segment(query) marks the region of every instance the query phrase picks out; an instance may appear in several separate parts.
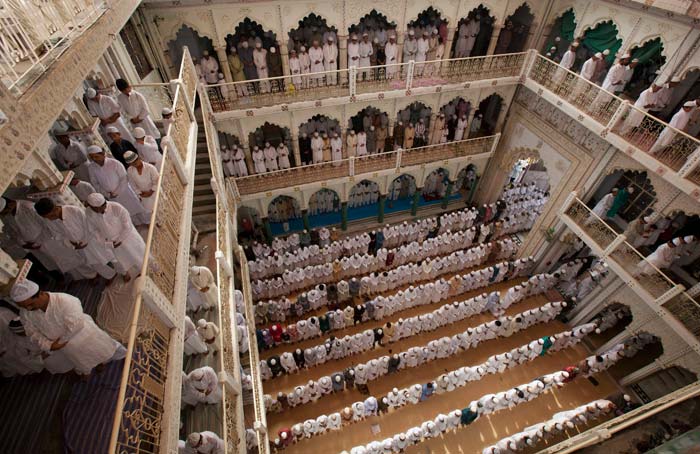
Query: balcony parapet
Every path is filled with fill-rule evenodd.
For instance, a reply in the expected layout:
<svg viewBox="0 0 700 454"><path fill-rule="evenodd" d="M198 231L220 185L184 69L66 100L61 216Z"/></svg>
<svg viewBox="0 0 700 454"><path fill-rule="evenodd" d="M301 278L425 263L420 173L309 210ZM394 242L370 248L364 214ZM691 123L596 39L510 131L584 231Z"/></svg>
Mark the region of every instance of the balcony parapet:
<svg viewBox="0 0 700 454"><path fill-rule="evenodd" d="M624 235L619 234L577 197L576 192L572 192L560 209L559 214L563 222L580 238L587 244L596 255L604 259L621 280L636 292L640 298L692 347L696 352L700 353L700 305L684 291L684 287L676 283L649 261L627 241Z"/></svg>
<svg viewBox="0 0 700 454"><path fill-rule="evenodd" d="M288 187L297 187L301 185L332 180L337 178L356 177L387 171L402 173L408 168L433 162L447 162L451 160L465 157L469 160L479 157L488 157L493 153L500 137L500 133L495 135L452 142L370 155L359 157L352 157L335 161L298 167L244 177L232 177L228 178L236 188L238 196L247 196L267 192Z"/></svg>

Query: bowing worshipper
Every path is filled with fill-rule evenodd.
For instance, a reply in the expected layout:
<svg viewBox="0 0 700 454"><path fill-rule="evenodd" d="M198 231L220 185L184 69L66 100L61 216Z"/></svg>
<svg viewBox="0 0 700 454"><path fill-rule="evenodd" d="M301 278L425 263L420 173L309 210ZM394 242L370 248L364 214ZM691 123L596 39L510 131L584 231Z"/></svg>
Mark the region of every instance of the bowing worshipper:
<svg viewBox="0 0 700 454"><path fill-rule="evenodd" d="M693 113L697 106L695 101L688 101L683 104L680 110L675 113L669 122L668 126L664 127L658 138L650 149L650 153L655 156L663 157L665 148L672 144L675 138L682 138L684 135L677 134L676 130L686 132ZM669 154L673 153L672 150Z"/></svg>
<svg viewBox="0 0 700 454"><path fill-rule="evenodd" d="M327 72L331 72L330 74L326 74L326 84L333 85L337 84L337 74L331 71L337 71L338 48L335 42L335 38L331 35L329 35L322 49L323 55L323 69Z"/></svg>
<svg viewBox="0 0 700 454"><path fill-rule="evenodd" d="M154 137L146 134L146 131L142 128L134 128L134 135L136 142L133 144L139 156L143 161L152 165L156 168L159 173L162 161L162 155L159 149L159 147Z"/></svg>
<svg viewBox="0 0 700 454"><path fill-rule="evenodd" d="M217 60L211 56L208 50L204 50L202 59L200 61L200 65L203 76L207 84L216 84L218 80L219 68L219 64Z"/></svg>
<svg viewBox="0 0 700 454"><path fill-rule="evenodd" d="M126 283L133 277L138 276L141 272L145 255L145 242L134 226L128 213L124 207L117 203L107 201L102 194L94 193L88 197L87 223L90 227L95 238L101 243L107 245L116 260L115 269L123 278Z"/></svg>
<svg viewBox="0 0 700 454"><path fill-rule="evenodd" d="M399 55L397 45L395 41L397 37L392 33L384 47L384 51L386 63L386 79L393 79L397 71L397 67L395 65L399 63L398 58Z"/></svg>
<svg viewBox="0 0 700 454"><path fill-rule="evenodd" d="M162 126L159 130L163 136L167 135L169 131L169 127L174 123L174 119L172 116L172 109L168 107L164 107L161 112L161 122Z"/></svg>
<svg viewBox="0 0 700 454"><path fill-rule="evenodd" d="M184 319L184 353L188 356L202 354L207 352L207 347L192 321L190 317L186 315Z"/></svg>
<svg viewBox="0 0 700 454"><path fill-rule="evenodd" d="M85 93L87 100L87 104L88 110L91 115L100 119L100 124L102 131L106 134L105 129L112 125L121 133L121 137L133 143L134 139L126 125L121 117L121 111L118 102L110 96L102 95L92 88L88 88Z"/></svg>
<svg viewBox="0 0 700 454"><path fill-rule="evenodd" d="M26 334L47 354L44 364L50 373L63 373L73 370L79 375L89 376L94 368L99 368L110 361L124 358L126 349L97 326L91 317L83 312L81 301L73 296L63 293L41 291L37 284L27 279L16 281L9 295L20 308L20 318Z"/></svg>
<svg viewBox="0 0 700 454"><path fill-rule="evenodd" d="M218 376L214 369L208 366L203 366L190 372L187 376L188 387L190 391L190 400L194 399L196 403L215 404L220 403L222 398L222 391L219 385L219 381Z"/></svg>
<svg viewBox="0 0 700 454"><path fill-rule="evenodd" d="M200 319L197 323L197 330L207 346L208 352L213 352L213 355L216 356L220 347L216 341L219 334L219 329L217 325L204 319Z"/></svg>
<svg viewBox="0 0 700 454"><path fill-rule="evenodd" d="M73 177L69 184L70 188L73 192L84 205L87 203L87 197L92 193L96 192L93 186L87 181L83 181L76 177Z"/></svg>
<svg viewBox="0 0 700 454"><path fill-rule="evenodd" d="M657 269L661 270L670 267L674 260L680 257L680 251L679 247L683 245L682 237L678 237L657 247L655 251L646 257L646 260L643 260L638 263L635 272L634 276L647 275L655 274Z"/></svg>
<svg viewBox="0 0 700 454"><path fill-rule="evenodd" d="M44 368L44 363L41 348L32 339L27 336L21 321L13 311L4 307L0 307L0 374L4 377L12 377L16 375L27 375L41 372Z"/></svg>
<svg viewBox="0 0 700 454"><path fill-rule="evenodd" d="M206 311L209 311L217 305L218 297L218 290L215 279L211 271L205 266L192 266L190 269L189 277L192 284L198 292L202 300L202 305Z"/></svg>
<svg viewBox="0 0 700 454"><path fill-rule="evenodd" d="M657 94L662 87L653 82L650 87L641 92L634 104L634 108L631 108L626 118L621 125L619 129L621 134L626 135L630 133L634 129L640 126L645 117L644 113L655 108Z"/></svg>
<svg viewBox="0 0 700 454"><path fill-rule="evenodd" d="M106 134L110 137L112 142L108 145L112 156L120 162L126 167L128 167L124 159L124 154L128 151L137 151L133 143L122 138L121 134L117 128L113 126L106 127Z"/></svg>
<svg viewBox="0 0 700 454"><path fill-rule="evenodd" d="M143 161L136 153L129 151L125 154L124 159L128 166L127 173L129 184L136 193L145 211L145 216L151 217L155 202L159 179L159 174L157 168L153 165Z"/></svg>
<svg viewBox="0 0 700 454"><path fill-rule="evenodd" d="M254 146L252 154L251 154L254 165L254 172L257 174L262 174L267 172L266 165L265 161L266 161L264 152L257 146Z"/></svg>
<svg viewBox="0 0 700 454"><path fill-rule="evenodd" d="M201 432L194 432L188 435L186 446L192 451L197 454L224 454L225 450L224 441L217 435L213 432L207 431Z"/></svg>
<svg viewBox="0 0 700 454"><path fill-rule="evenodd" d="M73 248L73 254L80 264L72 271L83 278L94 279L98 274L109 281L115 277L115 271L109 264L116 258L106 245L93 236L88 223L84 207L69 205L62 206L54 204L53 200L46 198L42 198L35 205L36 213L46 220L46 224L55 239L62 241L67 248Z"/></svg>
<svg viewBox="0 0 700 454"><path fill-rule="evenodd" d="M592 210L592 214L589 215L585 222L585 225L590 225L597 221L596 214L598 218L604 221L607 219L607 214L611 208L616 197L618 193L618 188L613 188L611 192L607 194L602 198L598 201Z"/></svg>
<svg viewBox="0 0 700 454"><path fill-rule="evenodd" d="M54 137L57 143L53 145L50 154L54 159L60 170L72 170L80 180L89 181L87 154L86 147L81 143L73 139L69 136L67 128L59 126L53 129Z"/></svg>
<svg viewBox="0 0 700 454"><path fill-rule="evenodd" d="M150 115L148 104L144 95L133 89L129 83L123 79L116 79L115 84L120 93L116 98L122 109L126 114L133 128L141 128L147 132L152 138L160 138L160 133Z"/></svg>
<svg viewBox="0 0 700 454"><path fill-rule="evenodd" d="M105 156L105 151L99 146L93 145L88 148L88 155L91 161L89 168L92 183L96 190L110 200L118 203L128 210L134 225L148 224L150 219L143 206L135 193L128 183L128 177L124 166L115 159Z"/></svg>

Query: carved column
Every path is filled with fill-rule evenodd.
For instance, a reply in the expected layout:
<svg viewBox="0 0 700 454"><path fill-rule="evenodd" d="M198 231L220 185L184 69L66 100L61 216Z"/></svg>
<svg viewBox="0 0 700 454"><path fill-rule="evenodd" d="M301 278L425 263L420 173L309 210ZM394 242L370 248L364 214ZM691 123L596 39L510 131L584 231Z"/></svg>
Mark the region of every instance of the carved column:
<svg viewBox="0 0 700 454"><path fill-rule="evenodd" d="M397 36L397 42L396 40L397 46L397 63L403 63L403 46L405 38L404 33L398 33Z"/></svg>
<svg viewBox="0 0 700 454"><path fill-rule="evenodd" d="M298 132L294 131L293 130L291 134L292 136L292 143L294 162L295 160L294 165L297 166L301 166L302 164L301 160L299 143L298 138L299 140Z"/></svg>
<svg viewBox="0 0 700 454"><path fill-rule="evenodd" d="M423 188L416 188L416 190L413 196L412 204L411 209L411 214L412 216L416 216L418 207L418 205Z"/></svg>
<svg viewBox="0 0 700 454"><path fill-rule="evenodd" d="M447 41L445 44L445 49L443 58L446 59L453 58L452 54L451 56L453 42L456 31L456 27L448 27L448 35Z"/></svg>
<svg viewBox="0 0 700 454"><path fill-rule="evenodd" d="M448 180L448 183L445 194L443 198L441 203L441 207L442 209L446 209L448 205L450 197L452 194L454 183L452 180Z"/></svg>
<svg viewBox="0 0 700 454"><path fill-rule="evenodd" d="M226 51L226 46L219 46L215 48L220 67L221 72L224 74L224 78L227 83L233 82L231 71L229 66Z"/></svg>
<svg viewBox="0 0 700 454"><path fill-rule="evenodd" d="M278 51L280 52L281 58L282 63L283 75L290 75L291 73L289 67L289 56L287 44L285 42L279 43L278 41Z"/></svg>
<svg viewBox="0 0 700 454"><path fill-rule="evenodd" d="M348 230L347 229L348 215L348 203L346 200L345 202L341 202L341 229L344 231Z"/></svg>
<svg viewBox="0 0 700 454"><path fill-rule="evenodd" d="M384 222L385 206L387 195L385 194L381 194L379 195L378 206L378 213L377 222L381 224L382 223Z"/></svg>
<svg viewBox="0 0 700 454"><path fill-rule="evenodd" d="M302 220L303 226L305 230L309 231L311 230L309 221L308 216L308 209L302 209L301 212L302 216Z"/></svg>
<svg viewBox="0 0 700 454"><path fill-rule="evenodd" d="M262 219L266 240L268 244L271 244L273 236L269 220L269 217L263 217Z"/></svg>
<svg viewBox="0 0 700 454"><path fill-rule="evenodd" d="M487 55L493 55L495 50L495 49L501 29L505 26L502 24L497 24L495 25L494 25L492 34L487 53Z"/></svg>
<svg viewBox="0 0 700 454"><path fill-rule="evenodd" d="M338 58L339 58L338 65L339 70L345 69L349 68L347 64L348 60L347 50L348 36L343 34L343 36L339 35L338 38L339 53ZM345 71L340 73L340 78L339 83L344 84L348 82L347 73Z"/></svg>

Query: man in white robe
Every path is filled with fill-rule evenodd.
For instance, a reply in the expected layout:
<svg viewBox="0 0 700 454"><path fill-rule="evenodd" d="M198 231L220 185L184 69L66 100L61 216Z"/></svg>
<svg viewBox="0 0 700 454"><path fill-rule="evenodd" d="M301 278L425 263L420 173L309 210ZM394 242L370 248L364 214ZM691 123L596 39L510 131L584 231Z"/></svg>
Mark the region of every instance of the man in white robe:
<svg viewBox="0 0 700 454"><path fill-rule="evenodd" d="M323 49L319 45L318 41L314 40L311 47L308 52L311 64L311 73L322 73L324 70L324 56ZM311 77L311 83L313 87L318 86L323 84L323 75L318 74Z"/></svg>
<svg viewBox="0 0 700 454"><path fill-rule="evenodd" d="M129 184L127 174L123 165L115 159L105 156L105 151L99 146L94 145L88 148L88 156L92 162L89 167L91 181L96 190L105 196L108 200L117 202L129 211L131 218L135 225L147 224L151 221L138 197Z"/></svg>
<svg viewBox="0 0 700 454"><path fill-rule="evenodd" d="M561 67L567 70L571 70L575 62L576 58L576 51L578 47L578 42L573 42L569 47L562 57L560 64Z"/></svg>
<svg viewBox="0 0 700 454"><path fill-rule="evenodd" d="M222 391L219 382L218 376L214 369L208 366L205 366L192 370L187 376L187 380L192 389L192 393L198 403L215 404L221 402L222 396Z"/></svg>
<svg viewBox="0 0 700 454"><path fill-rule="evenodd" d="M680 237L678 237L659 246L654 252L647 256L645 260L640 261L637 266L635 273L636 276L641 275L649 275L657 273L656 269L662 270L669 267L678 256L678 247L683 244Z"/></svg>
<svg viewBox="0 0 700 454"><path fill-rule="evenodd" d="M88 197L88 203L87 220L92 229L93 235L103 244L110 248L116 259L116 268L126 283L133 277L140 274L145 254L145 242L134 226L127 210L117 202L108 202L100 193L94 193Z"/></svg>
<svg viewBox="0 0 700 454"><path fill-rule="evenodd" d="M190 356L205 353L207 352L207 347L197 330L195 325L189 316L184 316L184 354Z"/></svg>
<svg viewBox="0 0 700 454"><path fill-rule="evenodd" d="M353 34L350 41L347 46L348 64L348 68L353 67L360 67L360 49L357 36Z"/></svg>
<svg viewBox="0 0 700 454"><path fill-rule="evenodd" d="M151 118L146 98L140 93L134 90L126 80L122 79L117 79L115 83L117 88L121 93L116 97L122 109L126 114L133 128L141 128L154 138L160 138L160 132Z"/></svg>
<svg viewBox="0 0 700 454"><path fill-rule="evenodd" d="M209 52L206 49L203 53L203 56L200 62L201 71L204 78L207 84L216 84L218 81L219 65L216 59L210 56Z"/></svg>
<svg viewBox="0 0 700 454"><path fill-rule="evenodd" d="M395 41L396 39L395 35L389 35L389 40L386 44L385 47L386 65L387 63L386 72L386 79L393 79L397 71L398 67L393 65L399 64L398 55L398 50L397 45Z"/></svg>
<svg viewBox="0 0 700 454"><path fill-rule="evenodd" d="M155 166L143 161L137 154L131 151L127 151L124 156L125 162L128 164L127 175L129 183L138 196L146 212L146 215L150 217L154 207L159 179L159 173Z"/></svg>
<svg viewBox="0 0 700 454"><path fill-rule="evenodd" d="M72 170L79 179L88 181L89 177L86 147L81 143L71 138L67 133L67 129L63 128L54 128L54 136L57 142L53 147L50 153L53 157L60 169L65 170Z"/></svg>
<svg viewBox="0 0 700 454"><path fill-rule="evenodd" d="M650 150L650 154L655 155L659 154L666 147L671 144L677 135L676 130L685 131L696 107L695 101L686 101L678 112L676 112L669 122L669 126L665 127ZM682 137L682 135L677 136Z"/></svg>
<svg viewBox="0 0 700 454"><path fill-rule="evenodd" d="M241 177L248 176L248 170L247 165L245 159L245 155L242 149L239 146L235 145L234 146L232 157L234 169L234 176Z"/></svg>
<svg viewBox="0 0 700 454"><path fill-rule="evenodd" d="M203 306L208 311L217 305L218 297L218 290L215 279L211 271L205 266L192 266L190 269L190 280L193 286L198 290L203 301Z"/></svg>
<svg viewBox="0 0 700 454"><path fill-rule="evenodd" d="M311 147L312 151L313 163L315 164L323 162L323 153L324 141L320 136L318 131L313 133L313 137L311 140Z"/></svg>
<svg viewBox="0 0 700 454"><path fill-rule="evenodd" d="M83 312L80 300L68 294L62 293L40 291L39 285L24 278L13 285L10 296L20 308L20 317L26 333L48 356L45 361L47 369L55 374L74 370L80 375L89 375L94 368L111 361L124 358L126 352L125 348L97 326L91 317Z"/></svg>
<svg viewBox="0 0 700 454"><path fill-rule="evenodd" d="M112 126L117 128L122 138L132 143L134 142L134 138L121 117L120 107L116 100L109 96L103 95L99 93L93 88L88 88L85 93L87 100L87 106L91 115L100 119L100 124L104 136L107 127Z"/></svg>
<svg viewBox="0 0 700 454"><path fill-rule="evenodd" d="M592 214L594 214L604 221L607 219L607 213L610 209L618 192L618 188L613 188L611 192L607 194L602 198L598 202L594 207L591 215L589 215L585 222L585 225L590 225L597 221L597 218Z"/></svg>
<svg viewBox="0 0 700 454"><path fill-rule="evenodd" d="M580 76L587 81L591 81L595 73L596 67L598 61L603 58L602 53L598 52L592 56L592 57L585 61L580 71Z"/></svg>
<svg viewBox="0 0 700 454"><path fill-rule="evenodd" d="M162 155L156 142L154 136L147 135L145 130L138 127L134 129L134 136L137 141L133 144L137 151L139 156L146 162L153 165L159 173L161 167L162 159Z"/></svg>
<svg viewBox="0 0 700 454"><path fill-rule="evenodd" d="M645 116L644 113L656 107L656 95L661 88L658 84L653 83L650 87L641 92L634 104L635 108L631 108L626 119L624 121L620 127L620 134L625 135L629 133L633 129L640 126Z"/></svg>
<svg viewBox="0 0 700 454"><path fill-rule="evenodd" d="M262 48L262 44L259 40L255 45L255 49L253 52L253 61L255 65L259 79L268 79L267 54L267 49ZM263 93L267 93L270 89L270 83L266 81L259 82L260 86L260 91Z"/></svg>
<svg viewBox="0 0 700 454"><path fill-rule="evenodd" d="M84 207L70 205L60 206L55 204L49 198L42 198L34 205L38 214L47 221L47 225L54 238L63 242L67 248L73 248L72 253L77 256L80 264L71 272L82 278L93 279L98 274L110 281L115 275L115 271L109 265L115 258L109 249L93 237L88 224Z"/></svg>
<svg viewBox="0 0 700 454"><path fill-rule="evenodd" d="M189 448L189 452L200 454L224 454L225 448L223 440L213 432L207 431L195 432L188 435L187 440L186 447Z"/></svg>
<svg viewBox="0 0 700 454"><path fill-rule="evenodd" d="M325 71L337 71L338 48L335 44L335 40L333 36L329 36L327 39L327 43L323 45L323 62ZM326 75L326 83L330 85L335 85L337 82L337 73L331 73Z"/></svg>

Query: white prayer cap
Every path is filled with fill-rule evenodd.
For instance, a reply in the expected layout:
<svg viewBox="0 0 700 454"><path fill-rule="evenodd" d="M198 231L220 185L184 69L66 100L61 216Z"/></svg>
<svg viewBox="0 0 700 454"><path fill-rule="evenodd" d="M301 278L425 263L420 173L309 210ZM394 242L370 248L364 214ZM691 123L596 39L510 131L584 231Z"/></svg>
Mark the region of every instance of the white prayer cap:
<svg viewBox="0 0 700 454"><path fill-rule="evenodd" d="M59 124L54 127L52 131L55 136L66 135L68 131L68 128L64 126Z"/></svg>
<svg viewBox="0 0 700 454"><path fill-rule="evenodd" d="M106 199L105 198L102 194L98 193L91 193L87 198L87 203L92 207L97 208L102 206L106 203Z"/></svg>
<svg viewBox="0 0 700 454"><path fill-rule="evenodd" d="M635 58L631 60L631 62L638 63L639 61L639 59Z"/></svg>
<svg viewBox="0 0 700 454"><path fill-rule="evenodd" d="M631 58L631 54L627 53L623 54L620 58L624 59L628 59Z"/></svg>
<svg viewBox="0 0 700 454"><path fill-rule="evenodd" d="M106 128L106 133L109 134L116 133L120 133L118 129L117 128L113 126L110 126Z"/></svg>
<svg viewBox="0 0 700 454"><path fill-rule="evenodd" d="M597 58L602 58L603 54L599 52L598 52L594 54L594 57Z"/></svg>
<svg viewBox="0 0 700 454"><path fill-rule="evenodd" d="M678 76L673 76L670 81L670 82L675 83L679 83L681 80L682 79Z"/></svg>
<svg viewBox="0 0 700 454"><path fill-rule="evenodd" d="M361 35L364 37L368 37L369 36L368 33L366 33L366 32Z"/></svg>
<svg viewBox="0 0 700 454"><path fill-rule="evenodd" d="M188 435L187 440L187 444L193 447L197 446L200 442L201 438L201 434L196 432L195 432Z"/></svg>
<svg viewBox="0 0 700 454"><path fill-rule="evenodd" d="M696 105L695 101L688 101L683 104L683 107L696 107Z"/></svg>
<svg viewBox="0 0 700 454"><path fill-rule="evenodd" d="M570 45L573 47L578 47L579 45L579 43L578 42L574 42Z"/></svg>
<svg viewBox="0 0 700 454"><path fill-rule="evenodd" d="M643 221L646 223L651 223L652 221L652 220L651 216L647 216L643 218Z"/></svg>
<svg viewBox="0 0 700 454"><path fill-rule="evenodd" d="M306 51L306 47L305 46L301 46L300 49L301 52L305 52Z"/></svg>
<svg viewBox="0 0 700 454"><path fill-rule="evenodd" d="M602 53L602 55L605 55L606 56L610 54L610 50L609 49L605 49Z"/></svg>
<svg viewBox="0 0 700 454"><path fill-rule="evenodd" d="M412 30L409 30L408 34L410 35L408 36L412 36L416 33Z"/></svg>
<svg viewBox="0 0 700 454"><path fill-rule="evenodd" d="M694 236L690 235L688 236L683 237L683 240L687 243L689 243L695 240ZM2 208L0 208L0 211L2 211Z"/></svg>
<svg viewBox="0 0 700 454"><path fill-rule="evenodd" d="M92 88L88 88L85 93L85 94L87 97L87 98L91 99L95 98L97 94L96 90Z"/></svg>
<svg viewBox="0 0 700 454"><path fill-rule="evenodd" d="M132 151L129 151L125 152L123 157L126 163L130 164L134 162L139 158L138 154L137 154Z"/></svg>
<svg viewBox="0 0 700 454"><path fill-rule="evenodd" d="M39 286L34 282L27 279L23 279L16 282L11 289L10 296L15 302L19 303L24 301L36 295L39 290Z"/></svg>
<svg viewBox="0 0 700 454"><path fill-rule="evenodd" d="M104 154L105 152L101 147L96 145L93 145L87 148L87 152L89 155L92 154Z"/></svg>
<svg viewBox="0 0 700 454"><path fill-rule="evenodd" d="M199 319L197 323L198 327L205 327L207 325L207 321L206 320L202 318L203 319Z"/></svg>
<svg viewBox="0 0 700 454"><path fill-rule="evenodd" d="M172 113L172 109L168 107L164 107L161 112L162 115L171 115Z"/></svg>
<svg viewBox="0 0 700 454"><path fill-rule="evenodd" d="M391 34L389 37L389 39L396 39L396 35L395 34Z"/></svg>
<svg viewBox="0 0 700 454"><path fill-rule="evenodd" d="M133 134L136 139L144 138L146 134L144 129L140 127L136 127L138 128L135 128Z"/></svg>
<svg viewBox="0 0 700 454"><path fill-rule="evenodd" d="M679 237L675 238L672 241L674 245L679 246L682 244L681 238Z"/></svg>
<svg viewBox="0 0 700 454"><path fill-rule="evenodd" d="M202 370L201 369L197 369L193 371L192 371L191 375L194 380L200 380L203 378L204 374Z"/></svg>
<svg viewBox="0 0 700 454"><path fill-rule="evenodd" d="M333 36L329 36L327 40L331 42L335 41L334 40L334 37Z"/></svg>

